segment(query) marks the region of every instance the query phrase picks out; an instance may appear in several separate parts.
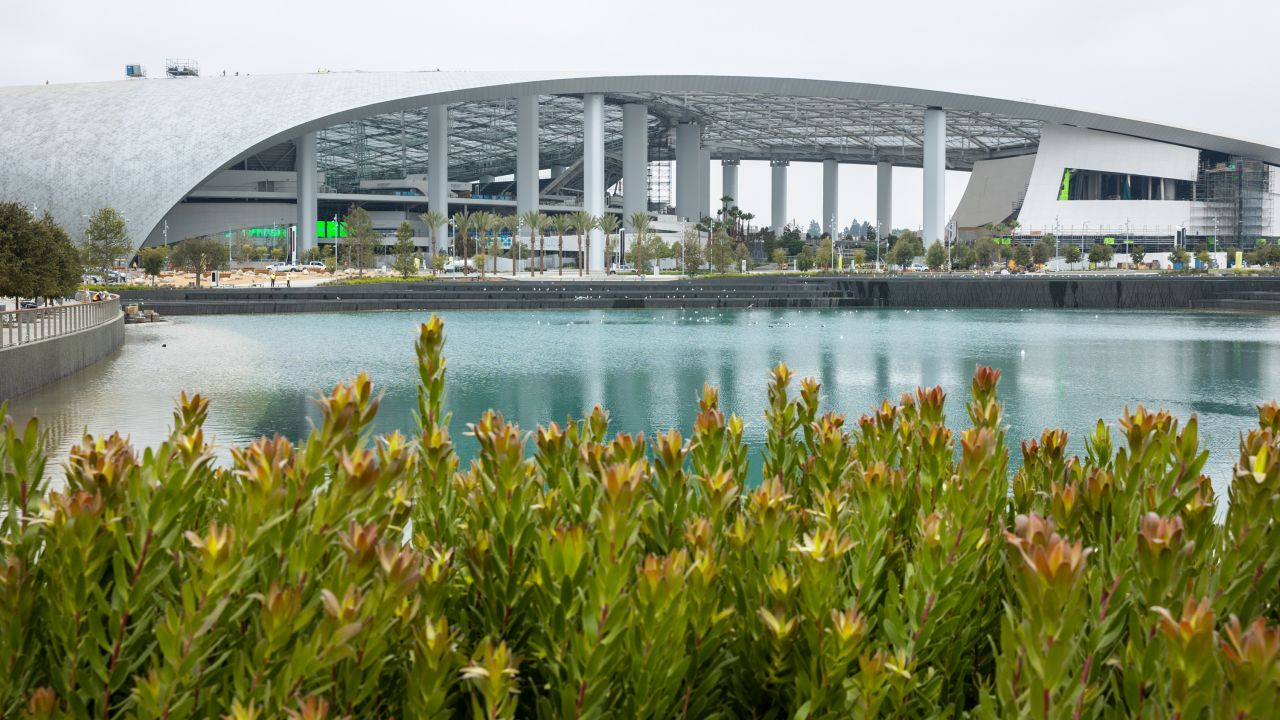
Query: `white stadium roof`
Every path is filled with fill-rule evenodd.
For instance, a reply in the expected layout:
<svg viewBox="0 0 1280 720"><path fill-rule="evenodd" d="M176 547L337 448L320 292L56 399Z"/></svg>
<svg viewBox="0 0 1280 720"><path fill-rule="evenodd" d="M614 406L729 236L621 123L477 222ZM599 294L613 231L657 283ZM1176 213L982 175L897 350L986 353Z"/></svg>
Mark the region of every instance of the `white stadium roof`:
<svg viewBox="0 0 1280 720"><path fill-rule="evenodd" d="M0 88L0 199L15 199L50 212L72 232L79 232L92 209L110 205L125 215L137 243L146 237L172 207L211 175L250 158L265 169L274 163L291 169L290 140L305 132L318 131L320 167L337 178L390 176L425 168L427 105L451 104L450 178L459 181L512 173L515 165L515 97L540 95L542 165L568 164L581 155L581 95L601 92L606 100L606 153L613 157L621 143L621 103L638 102L649 106L651 158L663 152L674 123L695 121L702 125L702 147L718 159L871 162L886 160L905 166L921 166L924 110L933 106L947 110L947 167L969 170L975 161L1035 152L1043 123L1076 126L1235 155L1280 165L1280 148L1175 127L1050 106L946 92L848 82L761 77L666 75L567 77L544 73L486 72L356 72L142 80Z"/></svg>

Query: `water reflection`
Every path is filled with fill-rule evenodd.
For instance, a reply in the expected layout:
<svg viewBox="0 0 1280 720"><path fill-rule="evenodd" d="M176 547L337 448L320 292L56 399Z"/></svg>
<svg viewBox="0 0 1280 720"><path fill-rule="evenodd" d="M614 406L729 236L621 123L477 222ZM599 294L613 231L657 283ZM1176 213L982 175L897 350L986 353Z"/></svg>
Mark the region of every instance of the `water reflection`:
<svg viewBox="0 0 1280 720"><path fill-rule="evenodd" d="M1113 422L1126 404L1168 408L1182 417L1199 413L1202 439L1212 452L1208 470L1222 490L1241 431L1254 425L1254 403L1280 396L1280 317L1217 314L897 310L791 311L773 309L740 311L447 312L450 406L461 451L468 456L475 447L463 431L485 408L496 408L524 427L583 414L598 402L611 411L614 430L653 433L673 426L689 432L702 383L720 386L723 410L744 416L748 441L757 449L763 445L767 371L780 360L822 382L824 408L856 416L919 385L942 385L949 393L949 419L963 428L969 379L978 363L998 367L1012 446L1050 426L1069 429L1073 451L1082 452L1082 438L1099 416ZM138 446L158 443L168 432L174 400L182 389L204 393L213 401L207 429L223 448L276 432L300 440L320 418L314 397L363 369L384 393L377 429L413 429L416 403L413 340L424 313L390 313L180 318L166 324L129 327L125 348L110 361L11 404L10 412L20 418L38 413L50 430L59 460L84 430L128 432Z"/></svg>

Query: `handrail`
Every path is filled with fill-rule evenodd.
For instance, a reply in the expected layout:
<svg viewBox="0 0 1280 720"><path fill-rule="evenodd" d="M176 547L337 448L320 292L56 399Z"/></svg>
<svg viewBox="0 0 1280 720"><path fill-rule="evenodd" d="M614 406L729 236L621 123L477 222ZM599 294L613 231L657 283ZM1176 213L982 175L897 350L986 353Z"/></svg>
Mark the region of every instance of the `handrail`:
<svg viewBox="0 0 1280 720"><path fill-rule="evenodd" d="M0 350L47 340L77 332L110 322L118 318L121 312L119 296L102 293L97 294L103 298L94 302L92 293L82 293L83 299L73 303L29 309L7 310L0 311Z"/></svg>

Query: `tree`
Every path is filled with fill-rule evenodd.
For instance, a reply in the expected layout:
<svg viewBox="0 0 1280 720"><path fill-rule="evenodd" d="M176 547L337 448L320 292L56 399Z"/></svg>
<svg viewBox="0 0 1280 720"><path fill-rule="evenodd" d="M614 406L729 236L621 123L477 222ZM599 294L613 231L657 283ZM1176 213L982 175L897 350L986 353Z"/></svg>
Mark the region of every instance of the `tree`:
<svg viewBox="0 0 1280 720"><path fill-rule="evenodd" d="M438 235L439 229L447 223L447 217L438 211L432 210L418 216L428 229L430 240L431 266L433 276L437 273L437 263L434 261L438 253L437 246Z"/></svg>
<svg viewBox="0 0 1280 720"><path fill-rule="evenodd" d="M558 274L563 277L564 253L564 238L565 232L573 227L574 218L571 213L563 213L553 216L552 221L557 231L559 244L558 249ZM647 214L646 216L646 229L647 227Z"/></svg>
<svg viewBox="0 0 1280 720"><path fill-rule="evenodd" d="M477 253L476 265L482 277L484 276L484 260L477 259L482 256L486 259L491 256L494 258L494 270L496 274L496 253L492 252L493 248L493 242L489 232L496 230L497 216L489 212L477 212L475 216L473 227L477 233L476 244L478 249L485 248L491 252L483 254Z"/></svg>
<svg viewBox="0 0 1280 720"><path fill-rule="evenodd" d="M929 247L926 253L926 263L931 271L940 271L946 263L947 253L945 248L940 241L935 240Z"/></svg>
<svg viewBox="0 0 1280 720"><path fill-rule="evenodd" d="M1102 264L1110 262L1114 252L1111 246L1100 243L1096 243L1090 247L1088 257L1090 262L1096 264Z"/></svg>
<svg viewBox="0 0 1280 720"><path fill-rule="evenodd" d="M1054 249L1052 241L1047 236L1036 243L1031 250L1032 258L1035 263L1043 265L1049 261L1053 254Z"/></svg>
<svg viewBox="0 0 1280 720"><path fill-rule="evenodd" d="M832 266L834 261L833 257L832 240L830 237L825 237L820 242L816 253L815 260L816 266L822 270L829 270Z"/></svg>
<svg viewBox="0 0 1280 720"><path fill-rule="evenodd" d="M604 235L606 246L606 254L612 254L612 251L608 250L612 242L612 234L617 231L620 224L620 217L612 213L607 212L596 218L596 226L601 230ZM608 258L605 262L607 270L609 263Z"/></svg>
<svg viewBox="0 0 1280 720"><path fill-rule="evenodd" d="M966 270L971 268L974 263L974 251L969 245L963 244L957 244L952 251L952 268Z"/></svg>
<svg viewBox="0 0 1280 720"><path fill-rule="evenodd" d="M812 251L808 246L804 246L795 258L796 269L800 271L807 271L813 268L814 264L814 256Z"/></svg>
<svg viewBox="0 0 1280 720"><path fill-rule="evenodd" d="M1074 264L1079 262L1081 258L1081 250L1076 244L1069 244L1064 249L1063 254L1066 261L1071 264Z"/></svg>
<svg viewBox="0 0 1280 720"><path fill-rule="evenodd" d="M1187 251L1182 248L1175 248L1170 254L1170 259L1173 264L1181 265L1185 270L1189 257Z"/></svg>
<svg viewBox="0 0 1280 720"><path fill-rule="evenodd" d="M856 248L853 253L853 261L855 268L865 265L867 258L867 254L864 248Z"/></svg>
<svg viewBox="0 0 1280 720"><path fill-rule="evenodd" d="M1207 249L1202 249L1197 251L1195 257L1197 261L1207 269L1209 268L1212 258Z"/></svg>
<svg viewBox="0 0 1280 720"><path fill-rule="evenodd" d="M159 247L155 247L142 250L140 254L140 258L145 275L151 278L153 287L156 285L156 279L161 273L168 258L168 253L167 248Z"/></svg>
<svg viewBox="0 0 1280 720"><path fill-rule="evenodd" d="M890 262L903 268L905 268L911 264L914 258L919 254L910 238L900 237L890 250L889 255Z"/></svg>
<svg viewBox="0 0 1280 720"><path fill-rule="evenodd" d="M646 212L634 212L627 218L627 222L631 227L633 235L633 239L631 243L631 250L633 251L645 242L648 236L651 223L650 215ZM639 273L644 274L639 264L633 263ZM633 255L635 252L629 252L628 255Z"/></svg>
<svg viewBox="0 0 1280 720"><path fill-rule="evenodd" d="M520 220L529 232L529 267L530 275L533 276L536 268L535 259L535 251L537 239L541 233L545 232L547 217L537 210L529 210L520 216Z"/></svg>
<svg viewBox="0 0 1280 720"><path fill-rule="evenodd" d="M707 247L707 258L714 272L724 274L730 271L734 262L734 251L733 244L723 230L717 230L713 235Z"/></svg>
<svg viewBox="0 0 1280 720"><path fill-rule="evenodd" d="M681 244L684 269L685 273L694 273L700 271L706 261L705 252L700 238L696 230L690 229L685 231L684 240Z"/></svg>
<svg viewBox="0 0 1280 720"><path fill-rule="evenodd" d="M1136 244L1131 247L1129 254L1132 262L1135 266L1143 263L1145 256L1145 251L1142 245Z"/></svg>
<svg viewBox="0 0 1280 720"><path fill-rule="evenodd" d="M47 212L38 220L24 206L15 202L0 203L0 296L47 298L72 295L80 284L81 272L79 252L67 234Z"/></svg>
<svg viewBox="0 0 1280 720"><path fill-rule="evenodd" d="M816 239L820 237L821 233L821 229L819 223L815 220L811 220L806 231L806 237L809 239Z"/></svg>
<svg viewBox="0 0 1280 720"><path fill-rule="evenodd" d="M402 278L406 278L411 274L415 273L417 269L414 263L416 249L412 240L414 231L411 224L406 219L398 227L396 232L395 259L393 263L393 269L399 273Z"/></svg>
<svg viewBox="0 0 1280 720"><path fill-rule="evenodd" d="M589 212L583 211L576 211L571 214L573 219L573 227L577 229L579 248L579 259L578 268L579 276L590 272L590 231L596 227L597 218Z"/></svg>
<svg viewBox="0 0 1280 720"><path fill-rule="evenodd" d="M348 235L346 244L349 261L358 270L358 275L362 276L365 268L372 267L375 247L380 241L381 237L374 228L372 219L368 212L362 208L352 205L345 219Z"/></svg>
<svg viewBox="0 0 1280 720"><path fill-rule="evenodd" d="M465 211L453 215L453 221L455 228L455 253L464 259L464 269L467 261L472 254L469 244L470 232L477 227L478 214Z"/></svg>
<svg viewBox="0 0 1280 720"><path fill-rule="evenodd" d="M196 286L200 287L200 278L203 273L225 268L228 260L224 244L217 238L206 236L188 237L174 247L170 256L170 263L177 268L181 268L194 273Z"/></svg>
<svg viewBox="0 0 1280 720"><path fill-rule="evenodd" d="M1027 268L1033 260L1033 254L1031 249L1025 244L1018 244L1014 249L1013 255L1014 262L1020 267Z"/></svg>
<svg viewBox="0 0 1280 720"><path fill-rule="evenodd" d="M781 247L773 248L771 260L777 265L779 269L783 269L786 261L787 255L785 250Z"/></svg>
<svg viewBox="0 0 1280 720"><path fill-rule="evenodd" d="M982 237L975 240L973 244L974 259L976 264L979 269L984 269L990 267L996 256L997 252L995 243L990 237Z"/></svg>
<svg viewBox="0 0 1280 720"><path fill-rule="evenodd" d="M124 218L113 208L107 207L95 211L90 217L83 241L82 249L85 265L103 270L104 275L113 267L116 258L132 249L132 244L128 236Z"/></svg>
<svg viewBox="0 0 1280 720"><path fill-rule="evenodd" d="M733 253L734 261L740 271L745 271L751 268L752 264L751 255L744 242L736 241L733 244Z"/></svg>
<svg viewBox="0 0 1280 720"><path fill-rule="evenodd" d="M492 268L493 274L497 275L497 259L502 253L502 235L504 230L512 230L513 216L490 212L491 228L492 233L490 247L493 254L493 264ZM514 275L515 239L513 231L512 236L512 246L509 254L513 264L513 273Z"/></svg>

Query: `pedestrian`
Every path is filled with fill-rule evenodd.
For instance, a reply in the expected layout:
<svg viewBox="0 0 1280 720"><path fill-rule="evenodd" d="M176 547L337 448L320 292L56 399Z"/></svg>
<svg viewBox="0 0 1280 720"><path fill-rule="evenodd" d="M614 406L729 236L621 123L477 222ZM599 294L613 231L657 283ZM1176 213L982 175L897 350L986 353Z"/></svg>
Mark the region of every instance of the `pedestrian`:
<svg viewBox="0 0 1280 720"><path fill-rule="evenodd" d="M291 288L291 276L286 276L286 288Z"/></svg>
<svg viewBox="0 0 1280 720"><path fill-rule="evenodd" d="M270 282L270 287L273 288L275 287L276 279L274 271L269 274Z"/></svg>

